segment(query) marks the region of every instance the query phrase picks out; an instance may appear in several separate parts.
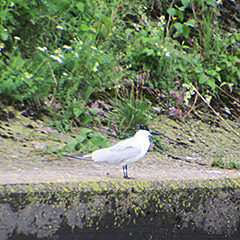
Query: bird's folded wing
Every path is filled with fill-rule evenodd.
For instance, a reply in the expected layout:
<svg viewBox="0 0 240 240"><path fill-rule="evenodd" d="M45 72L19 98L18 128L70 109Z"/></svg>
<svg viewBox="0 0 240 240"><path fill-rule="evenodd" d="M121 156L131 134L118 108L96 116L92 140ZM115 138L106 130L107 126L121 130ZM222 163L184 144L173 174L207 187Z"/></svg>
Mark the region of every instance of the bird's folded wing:
<svg viewBox="0 0 240 240"><path fill-rule="evenodd" d="M135 144L130 144L132 143L127 141L123 141L109 148L97 150L92 153L92 157L95 162L103 162L101 161L113 163L117 164L122 162L126 160L132 159L136 157L140 154L141 150L140 146Z"/></svg>

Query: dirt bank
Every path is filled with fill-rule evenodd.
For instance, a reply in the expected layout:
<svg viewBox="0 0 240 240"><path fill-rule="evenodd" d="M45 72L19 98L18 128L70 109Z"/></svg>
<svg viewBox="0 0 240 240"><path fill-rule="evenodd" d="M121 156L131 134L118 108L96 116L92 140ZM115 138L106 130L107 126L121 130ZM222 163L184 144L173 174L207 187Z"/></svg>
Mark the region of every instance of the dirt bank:
<svg viewBox="0 0 240 240"><path fill-rule="evenodd" d="M184 122L171 119L165 116L161 116L154 124L157 130L161 133L160 138L166 142L164 144L168 146L168 150L162 153L151 150L146 157L136 163L129 166L129 176L139 180L185 180L204 179L235 178L240 176L240 171L237 169L223 169L210 167L214 159L226 162L233 161L240 164L240 154L239 137L224 122L220 122L217 118L202 115L202 120L194 118L190 118ZM88 162L65 158L56 158L56 155L50 155L42 154L42 150L47 146L57 148L64 145L65 139L70 139L79 132L76 132L63 134L47 126L49 120L33 120L10 108L5 110L14 113L11 118L7 117L0 122L0 152L1 156L0 161L0 184L31 183L62 182L88 180L104 180L105 181L122 178L122 171L121 166L117 166L104 163L101 164L92 162ZM227 120L227 123L240 135L240 123Z"/></svg>

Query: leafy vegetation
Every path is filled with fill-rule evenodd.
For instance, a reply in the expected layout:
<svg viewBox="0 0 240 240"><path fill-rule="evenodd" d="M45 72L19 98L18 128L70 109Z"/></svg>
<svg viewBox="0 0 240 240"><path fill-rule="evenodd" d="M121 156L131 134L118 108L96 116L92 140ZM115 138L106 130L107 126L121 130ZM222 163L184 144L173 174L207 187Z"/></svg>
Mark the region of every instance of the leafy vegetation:
<svg viewBox="0 0 240 240"><path fill-rule="evenodd" d="M216 156L214 160L212 162L211 166L214 167L223 168L238 169L240 168L240 164L233 160L226 162L225 163L222 159L222 156L220 155L218 156Z"/></svg>
<svg viewBox="0 0 240 240"><path fill-rule="evenodd" d="M132 88L130 92L126 91L122 93L122 92L119 93L117 98L114 99L114 103L110 103L115 107L110 113L105 115L111 120L108 121L108 125L114 135L125 135L125 132L131 131L131 135L136 126L141 124L146 125L151 120L153 111L152 112L151 102L136 94Z"/></svg>
<svg viewBox="0 0 240 240"><path fill-rule="evenodd" d="M66 151L80 150L83 151L91 152L99 148L100 147L109 147L110 145L111 144L107 141L106 137L88 128L82 128L80 134L74 139L76 140L68 140L66 141L66 145L64 149Z"/></svg>
<svg viewBox="0 0 240 240"><path fill-rule="evenodd" d="M239 94L236 90L240 81L240 38L239 27L233 16L231 21L223 17L221 1L205 0L158 1L152 2L143 0L139 2L131 1L81 1L71 0L67 2L62 0L45 1L39 0L23 1L3 1L0 7L1 20L0 31L0 99L6 104L13 104L23 109L33 108L47 112L54 118L50 124L61 131L68 131L74 126L94 124L103 124L120 135L133 128L137 124L144 124L160 112L167 111L172 116L182 118L193 109L192 105L197 103L198 93L202 94L208 103L214 104L221 108L227 104L233 117L239 115ZM87 138L86 141L68 144L68 147L87 144ZM226 0L234 13L235 1ZM222 97L226 103L219 106L220 102L212 99ZM112 96L105 93L112 90ZM111 116L110 122L105 118Z"/></svg>

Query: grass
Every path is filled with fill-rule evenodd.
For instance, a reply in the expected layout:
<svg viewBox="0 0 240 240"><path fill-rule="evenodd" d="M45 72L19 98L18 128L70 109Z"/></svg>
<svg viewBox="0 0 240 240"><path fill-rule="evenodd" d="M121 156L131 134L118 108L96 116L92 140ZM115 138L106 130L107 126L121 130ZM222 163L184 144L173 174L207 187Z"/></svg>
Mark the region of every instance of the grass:
<svg viewBox="0 0 240 240"><path fill-rule="evenodd" d="M231 169L238 169L240 168L240 164L238 163L234 160L228 161L229 162L224 162L222 159L222 155L217 155L219 156L216 156L212 162L211 166L214 167L222 168Z"/></svg>

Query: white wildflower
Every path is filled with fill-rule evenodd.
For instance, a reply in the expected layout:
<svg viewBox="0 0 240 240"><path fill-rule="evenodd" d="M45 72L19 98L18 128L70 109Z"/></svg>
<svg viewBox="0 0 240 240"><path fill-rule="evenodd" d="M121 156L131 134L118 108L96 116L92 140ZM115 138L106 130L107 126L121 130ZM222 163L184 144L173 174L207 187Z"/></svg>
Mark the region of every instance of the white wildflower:
<svg viewBox="0 0 240 240"><path fill-rule="evenodd" d="M94 33L96 33L96 29L95 28L91 28L90 31Z"/></svg>
<svg viewBox="0 0 240 240"><path fill-rule="evenodd" d="M68 74L64 72L63 73L64 76L68 76Z"/></svg>
<svg viewBox="0 0 240 240"><path fill-rule="evenodd" d="M62 61L60 57L52 55L49 56L60 63L62 63Z"/></svg>
<svg viewBox="0 0 240 240"><path fill-rule="evenodd" d="M26 78L30 79L34 76L33 75L28 73L29 72L25 72L24 74Z"/></svg>
<svg viewBox="0 0 240 240"><path fill-rule="evenodd" d="M170 57L170 53L168 52L167 51L165 55L167 56L165 57Z"/></svg>
<svg viewBox="0 0 240 240"><path fill-rule="evenodd" d="M161 21L165 21L165 16L163 15L161 16L160 16L159 20Z"/></svg>
<svg viewBox="0 0 240 240"><path fill-rule="evenodd" d="M78 38L74 38L74 42L80 45L83 45L83 42Z"/></svg>
<svg viewBox="0 0 240 240"><path fill-rule="evenodd" d="M214 0L218 5L222 5L222 1L220 0ZM233 2L234 2L234 0L230 0Z"/></svg>
<svg viewBox="0 0 240 240"><path fill-rule="evenodd" d="M67 45L64 45L63 48L68 50L72 49L72 47Z"/></svg>
<svg viewBox="0 0 240 240"><path fill-rule="evenodd" d="M99 64L100 63L96 62L93 68L94 73L95 72L98 72L97 66L98 68Z"/></svg>
<svg viewBox="0 0 240 240"><path fill-rule="evenodd" d="M95 46L91 46L91 48L95 51L97 51L97 48Z"/></svg>
<svg viewBox="0 0 240 240"><path fill-rule="evenodd" d="M163 25L167 24L166 23L165 18L165 16L161 16L159 19L160 23Z"/></svg>
<svg viewBox="0 0 240 240"><path fill-rule="evenodd" d="M62 52L62 51L59 47L57 50L56 49L54 53L59 54L63 53Z"/></svg>
<svg viewBox="0 0 240 240"><path fill-rule="evenodd" d="M55 27L58 28L56 29L63 30L63 27L59 25Z"/></svg>
<svg viewBox="0 0 240 240"><path fill-rule="evenodd" d="M42 47L37 47L40 51L45 52L48 50L46 47L40 48Z"/></svg>
<svg viewBox="0 0 240 240"><path fill-rule="evenodd" d="M21 38L17 36L14 36L14 39L20 41L21 41Z"/></svg>
<svg viewBox="0 0 240 240"><path fill-rule="evenodd" d="M5 48L5 44L4 43L0 43L0 51Z"/></svg>

